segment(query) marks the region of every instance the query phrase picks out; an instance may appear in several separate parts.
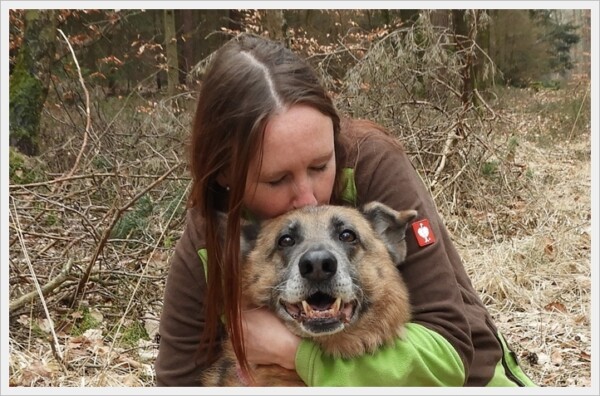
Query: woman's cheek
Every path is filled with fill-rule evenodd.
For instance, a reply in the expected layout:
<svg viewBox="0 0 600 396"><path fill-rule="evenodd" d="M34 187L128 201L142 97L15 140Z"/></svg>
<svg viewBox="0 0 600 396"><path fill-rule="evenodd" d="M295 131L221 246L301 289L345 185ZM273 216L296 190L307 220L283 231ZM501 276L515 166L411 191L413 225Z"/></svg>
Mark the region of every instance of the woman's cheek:
<svg viewBox="0 0 600 396"><path fill-rule="evenodd" d="M285 213L289 210L289 204L285 192L279 191L276 189L272 189L269 191L258 189L254 195L252 200L246 204L249 210L256 216L262 219L269 219Z"/></svg>

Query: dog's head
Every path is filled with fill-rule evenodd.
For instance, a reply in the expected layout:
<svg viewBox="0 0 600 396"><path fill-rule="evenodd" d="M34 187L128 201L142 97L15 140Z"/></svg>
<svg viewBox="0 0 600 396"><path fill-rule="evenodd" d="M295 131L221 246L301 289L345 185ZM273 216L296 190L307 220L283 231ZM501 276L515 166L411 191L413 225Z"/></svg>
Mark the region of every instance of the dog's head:
<svg viewBox="0 0 600 396"><path fill-rule="evenodd" d="M347 207L333 206L308 207L290 212L274 219L268 220L259 225L247 225L242 228L242 254L245 258L243 293L252 304L270 307L298 336L316 339L329 336L357 326L363 328L377 325L386 320L408 321L410 312L407 293L397 268L406 257L406 245L404 240L408 223L417 215L416 211L410 210L398 212L378 202L373 202L359 210Z"/></svg>

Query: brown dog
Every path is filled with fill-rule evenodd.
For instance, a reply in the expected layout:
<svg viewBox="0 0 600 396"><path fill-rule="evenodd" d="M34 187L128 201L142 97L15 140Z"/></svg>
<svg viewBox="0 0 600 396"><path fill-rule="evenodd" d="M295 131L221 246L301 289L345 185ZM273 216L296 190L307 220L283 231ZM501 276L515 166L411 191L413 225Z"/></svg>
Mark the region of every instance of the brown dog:
<svg viewBox="0 0 600 396"><path fill-rule="evenodd" d="M372 352L402 335L404 326L410 319L409 299L406 287L396 267L404 261L406 254L405 236L407 225L418 214L413 210L398 212L378 202L372 202L359 210L347 207L333 206L308 207L293 211L259 225L243 227L241 249L244 257L242 289L246 300L256 307L268 307L298 336L311 339L327 354L336 357L349 358ZM242 386L246 383L239 379L235 356L230 343L224 342L222 357L203 374L202 382L206 386ZM295 372L276 365L253 367L252 377L256 386L306 386Z"/></svg>

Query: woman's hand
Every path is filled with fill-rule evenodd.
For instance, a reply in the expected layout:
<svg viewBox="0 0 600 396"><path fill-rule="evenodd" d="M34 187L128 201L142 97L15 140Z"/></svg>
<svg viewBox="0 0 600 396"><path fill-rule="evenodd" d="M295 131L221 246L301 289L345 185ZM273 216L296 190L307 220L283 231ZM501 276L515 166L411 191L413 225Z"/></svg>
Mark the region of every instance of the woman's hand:
<svg viewBox="0 0 600 396"><path fill-rule="evenodd" d="M297 349L300 343L300 338L290 332L281 321L281 320L265 308L247 308L242 313L245 346L247 359L249 363L261 365L277 364L287 369L295 370L295 357Z"/></svg>

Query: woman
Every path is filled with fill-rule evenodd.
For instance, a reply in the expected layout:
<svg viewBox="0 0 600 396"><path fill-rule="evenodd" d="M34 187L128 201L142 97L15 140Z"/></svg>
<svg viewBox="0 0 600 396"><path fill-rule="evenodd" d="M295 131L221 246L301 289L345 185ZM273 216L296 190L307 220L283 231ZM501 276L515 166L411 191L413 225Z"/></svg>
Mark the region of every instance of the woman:
<svg viewBox="0 0 600 396"><path fill-rule="evenodd" d="M240 35L220 49L205 76L199 98L192 134L190 160L193 181L186 227L171 262L160 326L161 341L156 365L157 383L162 386L199 386L200 373L217 357L220 337L228 331L243 373L247 374L248 364L277 364L296 371L308 386L505 386L534 385L520 369L474 289L429 194L401 146L378 126L370 122L340 119L330 98L313 70L301 59L277 43L249 35ZM333 359L322 354L313 343L293 336L274 315L263 309L246 309L240 300L239 235L241 218L271 218L298 207L328 203L359 206L370 201L380 201L398 210L415 209L419 214L419 222L428 226L429 234L424 236L415 228L407 231L407 259L400 269L409 289L413 314L406 337L372 355L349 360ZM228 213L227 229L218 231L218 212Z"/></svg>

